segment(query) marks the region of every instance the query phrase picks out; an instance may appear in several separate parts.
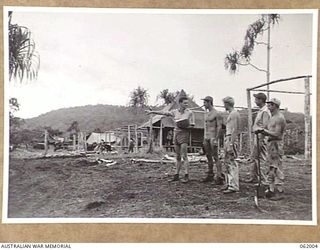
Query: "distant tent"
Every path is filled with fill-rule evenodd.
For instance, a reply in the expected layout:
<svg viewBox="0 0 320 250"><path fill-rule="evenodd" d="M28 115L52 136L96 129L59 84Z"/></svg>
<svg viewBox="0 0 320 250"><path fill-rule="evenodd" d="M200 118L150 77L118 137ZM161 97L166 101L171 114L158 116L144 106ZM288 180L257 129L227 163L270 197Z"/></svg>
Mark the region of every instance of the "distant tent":
<svg viewBox="0 0 320 250"><path fill-rule="evenodd" d="M115 143L120 141L120 140L114 133L110 132L111 133L107 132L102 133L92 132L87 139L87 142L88 144L99 143L102 141L100 140L104 140L104 142L111 143Z"/></svg>

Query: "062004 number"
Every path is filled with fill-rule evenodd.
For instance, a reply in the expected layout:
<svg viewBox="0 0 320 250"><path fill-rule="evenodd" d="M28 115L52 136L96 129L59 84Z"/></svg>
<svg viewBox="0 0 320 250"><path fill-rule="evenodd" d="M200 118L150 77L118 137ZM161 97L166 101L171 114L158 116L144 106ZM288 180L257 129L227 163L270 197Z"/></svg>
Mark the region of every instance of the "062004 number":
<svg viewBox="0 0 320 250"><path fill-rule="evenodd" d="M313 249L318 248L318 244L314 243L306 244L307 243L303 244L300 244L300 248L305 249Z"/></svg>

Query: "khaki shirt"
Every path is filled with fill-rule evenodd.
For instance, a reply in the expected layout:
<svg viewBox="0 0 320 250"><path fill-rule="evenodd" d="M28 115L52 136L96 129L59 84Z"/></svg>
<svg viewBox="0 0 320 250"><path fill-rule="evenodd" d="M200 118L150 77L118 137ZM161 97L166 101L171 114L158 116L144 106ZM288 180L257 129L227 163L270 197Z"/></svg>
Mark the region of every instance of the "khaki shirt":
<svg viewBox="0 0 320 250"><path fill-rule="evenodd" d="M269 108L268 110L266 103L264 106L260 108L255 119L253 127L253 131L254 131L258 129L267 128L267 126L269 122L271 115Z"/></svg>
<svg viewBox="0 0 320 250"><path fill-rule="evenodd" d="M184 130L185 129L178 128L176 122L180 120L187 119L189 119L190 120L192 116L192 111L188 109L185 109L182 114L179 109L175 109L175 110L170 111L171 115L172 115L175 122L175 130L178 131Z"/></svg>

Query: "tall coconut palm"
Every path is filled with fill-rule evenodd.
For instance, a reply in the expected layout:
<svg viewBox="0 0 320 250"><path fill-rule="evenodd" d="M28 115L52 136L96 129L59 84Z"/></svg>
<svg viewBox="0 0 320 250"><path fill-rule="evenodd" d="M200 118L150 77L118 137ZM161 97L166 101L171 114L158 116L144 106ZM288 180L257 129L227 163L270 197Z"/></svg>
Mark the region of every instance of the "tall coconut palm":
<svg viewBox="0 0 320 250"><path fill-rule="evenodd" d="M34 41L31 36L31 31L27 27L21 26L17 24L12 24L12 10L9 13L9 21L8 25L9 37L9 78L10 82L13 78L19 79L21 83L24 79L28 80L32 80L36 78L38 74L40 63L40 57L35 49L35 45Z"/></svg>
<svg viewBox="0 0 320 250"><path fill-rule="evenodd" d="M176 94L173 92L169 92L169 90L167 89L165 89L160 92L160 93L157 97L157 99L162 99L166 105L172 103L174 101Z"/></svg>
<svg viewBox="0 0 320 250"><path fill-rule="evenodd" d="M147 90L139 86L130 93L130 106L134 107L135 108L139 108L146 107L148 102L148 98L149 96Z"/></svg>

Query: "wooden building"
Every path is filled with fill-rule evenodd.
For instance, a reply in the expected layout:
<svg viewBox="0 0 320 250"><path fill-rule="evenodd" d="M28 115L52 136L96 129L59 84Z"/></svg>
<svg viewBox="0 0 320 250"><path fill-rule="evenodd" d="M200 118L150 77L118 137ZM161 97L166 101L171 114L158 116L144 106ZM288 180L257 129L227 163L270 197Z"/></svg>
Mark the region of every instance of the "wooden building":
<svg viewBox="0 0 320 250"><path fill-rule="evenodd" d="M153 138L154 146L162 148L173 148L173 132L175 125L175 123L172 117L165 116L161 115L154 115L150 117L150 120L141 125L139 128L148 128L150 134L150 128L152 129L152 133ZM189 102L189 109L191 109L194 114L194 126L189 129L190 133L189 142L189 150L193 152L198 149L202 148L202 144L204 136L204 110L198 105L190 98L188 98ZM161 111L165 111L167 112L179 108L178 100L182 96L188 96L183 89L178 94L173 102L163 108Z"/></svg>

